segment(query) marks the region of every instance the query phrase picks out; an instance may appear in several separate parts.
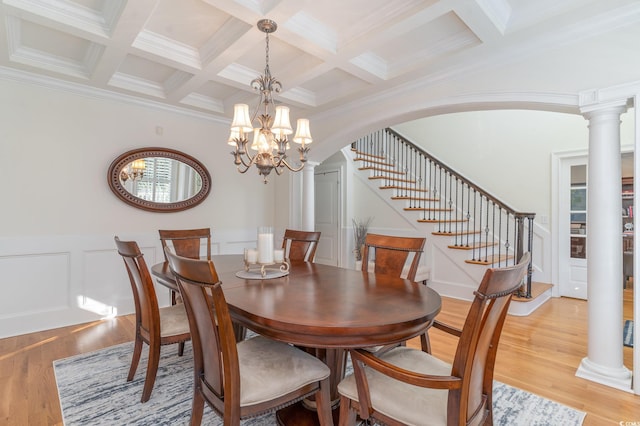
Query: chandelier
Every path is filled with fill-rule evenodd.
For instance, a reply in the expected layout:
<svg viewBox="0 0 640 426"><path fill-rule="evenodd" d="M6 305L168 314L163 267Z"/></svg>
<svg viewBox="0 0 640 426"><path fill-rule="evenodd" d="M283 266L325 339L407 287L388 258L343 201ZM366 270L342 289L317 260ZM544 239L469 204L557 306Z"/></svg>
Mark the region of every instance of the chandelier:
<svg viewBox="0 0 640 426"><path fill-rule="evenodd" d="M146 163L144 159L137 159L130 163L121 171L120 175L120 179L124 182L128 180L136 181L141 179L144 175L146 168Z"/></svg>
<svg viewBox="0 0 640 426"><path fill-rule="evenodd" d="M287 149L291 148L287 137L293 133L289 117L289 108L282 105L276 106L273 97L273 93L279 93L282 88L281 83L271 75L269 67L269 34L275 32L277 28L276 22L268 19L264 19L257 22L258 29L266 34L265 65L264 74L251 81L251 87L259 93L259 102L251 118L248 104L235 104L234 113L228 144L236 148L231 154L235 157L234 163L240 173L244 173L254 165L258 168L259 175L263 176L266 185L268 176L273 169L279 176L286 168L293 172L301 171L307 159L308 144L312 143L308 119L297 119L297 129L292 141L301 145L298 147L300 166L295 168L287 160ZM252 142L249 147L249 136L253 132ZM254 129L254 122L258 124ZM251 154L248 147L254 152Z"/></svg>

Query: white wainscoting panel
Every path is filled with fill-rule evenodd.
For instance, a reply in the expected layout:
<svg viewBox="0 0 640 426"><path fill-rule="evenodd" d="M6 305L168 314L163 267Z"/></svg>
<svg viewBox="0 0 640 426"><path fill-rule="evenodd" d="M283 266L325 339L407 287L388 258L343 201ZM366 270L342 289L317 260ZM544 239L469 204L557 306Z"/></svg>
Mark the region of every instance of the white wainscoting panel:
<svg viewBox="0 0 640 426"><path fill-rule="evenodd" d="M112 235L55 235L45 236L0 238L0 272L4 297L0 299L0 338L98 320L114 316L132 313L135 309L129 281L122 258L118 255ZM240 254L243 249L256 246L256 229L218 230L212 227L212 254ZM145 257L148 267L165 260L157 232L141 234L119 234L120 239L137 241ZM169 290L156 283L156 291L160 305L166 307L169 303Z"/></svg>
<svg viewBox="0 0 640 426"><path fill-rule="evenodd" d="M3 296L0 300L0 321L26 315L57 311L68 309L70 305L69 295L70 279L70 253L45 253L16 256L10 256L0 257L0 269L3 282Z"/></svg>

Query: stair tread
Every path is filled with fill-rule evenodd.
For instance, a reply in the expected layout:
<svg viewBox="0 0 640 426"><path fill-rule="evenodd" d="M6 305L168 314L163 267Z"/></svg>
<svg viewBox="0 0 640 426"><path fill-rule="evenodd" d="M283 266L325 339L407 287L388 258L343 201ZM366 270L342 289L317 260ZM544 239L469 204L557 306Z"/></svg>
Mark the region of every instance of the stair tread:
<svg viewBox="0 0 640 426"><path fill-rule="evenodd" d="M474 243L466 245L448 245L448 248L452 249L463 250L471 250L480 248L484 248L496 245L498 243L496 242L483 242L481 243Z"/></svg>
<svg viewBox="0 0 640 426"><path fill-rule="evenodd" d="M417 201L438 202L439 204L440 200L441 199L433 198L419 197L399 196L392 196L391 199L394 200L398 200Z"/></svg>
<svg viewBox="0 0 640 426"><path fill-rule="evenodd" d="M432 235L441 236L448 236L450 237L463 236L482 233L481 232L480 230L467 230L465 231L450 232L442 231L436 231L432 232Z"/></svg>
<svg viewBox="0 0 640 426"><path fill-rule="evenodd" d="M501 262L507 260L513 259L514 255L501 254L503 255L490 255L483 259L478 259L472 260L474 259L465 260L465 262L471 264L486 265L490 265Z"/></svg>
<svg viewBox="0 0 640 426"><path fill-rule="evenodd" d="M372 166L366 166L358 168L358 170L370 170L384 173L388 173L400 175L405 175L406 173L405 172L392 169L388 169Z"/></svg>
<svg viewBox="0 0 640 426"><path fill-rule="evenodd" d="M512 298L512 301L521 302L529 302L534 300L538 297L542 295L549 289L553 287L553 284L547 283L535 282L531 282L531 298L517 296L517 292Z"/></svg>
<svg viewBox="0 0 640 426"><path fill-rule="evenodd" d="M370 180L376 180L383 179L391 181L414 184L417 182L414 180L406 179L402 178L385 176L371 176L367 178Z"/></svg>
<svg viewBox="0 0 640 426"><path fill-rule="evenodd" d="M433 219L418 219L417 221L420 223L461 223L468 222L468 219L447 219L443 220Z"/></svg>
<svg viewBox="0 0 640 426"><path fill-rule="evenodd" d="M353 150L357 156L361 156L366 157L381 159L385 159L385 156L373 154L362 151L354 150L352 148L352 152Z"/></svg>
<svg viewBox="0 0 640 426"><path fill-rule="evenodd" d="M436 208L420 207L405 207L404 210L407 211L422 211L443 212L449 212L454 210L452 208L448 208L442 207L444 208L440 208L434 207Z"/></svg>
<svg viewBox="0 0 640 426"><path fill-rule="evenodd" d="M355 158L354 161L366 161L366 162L380 165L388 167L393 167L393 164L388 163L386 162L375 160L359 158Z"/></svg>
<svg viewBox="0 0 640 426"><path fill-rule="evenodd" d="M397 189L412 192L428 192L428 189L419 189L413 188L409 189L401 186L393 185L389 185L385 186L381 186L380 189Z"/></svg>

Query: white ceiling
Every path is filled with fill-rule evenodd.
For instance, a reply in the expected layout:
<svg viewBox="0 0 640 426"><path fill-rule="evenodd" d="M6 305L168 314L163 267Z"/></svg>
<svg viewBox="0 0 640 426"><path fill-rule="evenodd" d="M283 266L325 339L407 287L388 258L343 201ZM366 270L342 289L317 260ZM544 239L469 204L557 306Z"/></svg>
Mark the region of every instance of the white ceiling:
<svg viewBox="0 0 640 426"><path fill-rule="evenodd" d="M505 90L554 90L564 83L567 93L640 79L640 40L628 36L640 34L640 1L634 0L197 0L1 0L0 13L0 75L18 71L24 75L46 76L46 81L61 81L149 100L229 120L234 102L245 102L254 105L257 98L248 83L264 71L266 37L254 26L258 20L267 17L277 22L278 30L270 36L270 70L284 87L278 99L304 115L320 114L417 82L426 93L432 84L434 96L448 96L447 90L434 88L444 80L458 79L471 92L473 84ZM564 72L568 77L551 85L541 84L542 79L551 80ZM571 55L575 69L568 69L562 59ZM490 81L493 74L499 81Z"/></svg>

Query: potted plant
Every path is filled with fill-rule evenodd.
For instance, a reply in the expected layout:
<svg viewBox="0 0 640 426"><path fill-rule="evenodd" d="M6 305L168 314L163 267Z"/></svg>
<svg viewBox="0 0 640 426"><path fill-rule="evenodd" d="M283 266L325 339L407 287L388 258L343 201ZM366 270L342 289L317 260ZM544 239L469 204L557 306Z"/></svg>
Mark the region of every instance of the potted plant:
<svg viewBox="0 0 640 426"><path fill-rule="evenodd" d="M370 217L364 220L360 219L352 219L353 224L354 240L354 253L356 261L362 261L362 251L364 244L368 228L373 218Z"/></svg>

